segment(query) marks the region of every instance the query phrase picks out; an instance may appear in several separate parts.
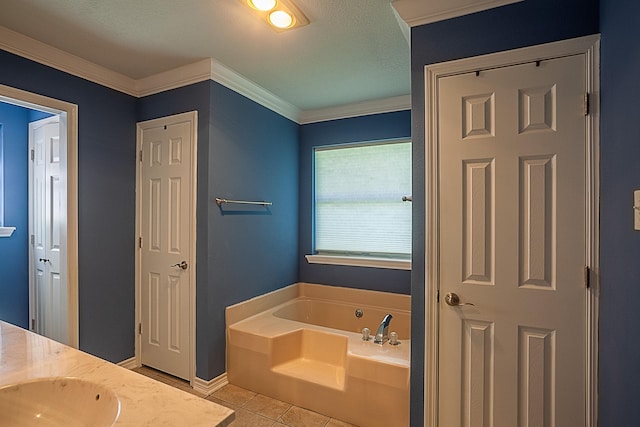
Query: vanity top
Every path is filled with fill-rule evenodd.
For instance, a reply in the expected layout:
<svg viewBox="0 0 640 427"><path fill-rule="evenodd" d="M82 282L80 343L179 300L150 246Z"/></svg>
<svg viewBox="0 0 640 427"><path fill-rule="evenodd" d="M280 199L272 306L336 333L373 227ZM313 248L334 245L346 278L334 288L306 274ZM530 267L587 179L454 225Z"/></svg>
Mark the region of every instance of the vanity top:
<svg viewBox="0 0 640 427"><path fill-rule="evenodd" d="M121 404L121 411L114 426L227 426L234 420L234 414L232 410L149 378L129 370L31 332L4 322L0 321L0 387L37 378L56 377L75 377L101 384L107 387L117 394Z"/></svg>

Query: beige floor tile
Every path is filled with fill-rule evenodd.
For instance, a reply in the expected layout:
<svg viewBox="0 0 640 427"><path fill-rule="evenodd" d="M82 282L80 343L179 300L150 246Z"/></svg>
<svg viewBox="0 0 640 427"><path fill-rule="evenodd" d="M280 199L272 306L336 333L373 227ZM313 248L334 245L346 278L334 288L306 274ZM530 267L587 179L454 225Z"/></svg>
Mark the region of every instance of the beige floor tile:
<svg viewBox="0 0 640 427"><path fill-rule="evenodd" d="M271 427L275 421L272 420L254 413L243 409L238 409L235 413L235 420L229 426L236 427Z"/></svg>
<svg viewBox="0 0 640 427"><path fill-rule="evenodd" d="M256 396L256 393L233 385L232 384L228 384L211 395L216 398L240 407L241 407L254 397Z"/></svg>
<svg viewBox="0 0 640 427"><path fill-rule="evenodd" d="M145 366L132 369L133 371L192 394L205 398L210 401L229 408L235 411L236 417L231 426L238 427L357 427L339 420L333 419L315 412L293 406L287 403L229 384L207 397L191 388L188 382Z"/></svg>
<svg viewBox="0 0 640 427"><path fill-rule="evenodd" d="M294 406L292 406L278 421L292 427L324 427L329 419L329 417L301 408Z"/></svg>
<svg viewBox="0 0 640 427"><path fill-rule="evenodd" d="M262 395L258 394L244 405L243 408L274 420L276 420L284 414L291 406L290 404Z"/></svg>
<svg viewBox="0 0 640 427"><path fill-rule="evenodd" d="M188 381L184 380L154 369L144 366L134 369L134 371L141 374L168 385L176 387L185 386L189 387Z"/></svg>
<svg viewBox="0 0 640 427"><path fill-rule="evenodd" d="M191 394L204 398L206 396L202 393L197 391L191 387L187 382L184 383L175 385L171 384L168 384L174 386L174 387Z"/></svg>
<svg viewBox="0 0 640 427"><path fill-rule="evenodd" d="M215 403L226 407L231 409L235 411L239 409L239 406L230 403L219 399L212 395L205 398L208 400Z"/></svg>

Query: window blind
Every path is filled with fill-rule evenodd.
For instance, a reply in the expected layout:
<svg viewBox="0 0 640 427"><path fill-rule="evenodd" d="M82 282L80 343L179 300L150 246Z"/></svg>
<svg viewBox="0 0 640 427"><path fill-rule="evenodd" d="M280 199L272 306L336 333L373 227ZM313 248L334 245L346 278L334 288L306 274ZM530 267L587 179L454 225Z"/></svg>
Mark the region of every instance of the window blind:
<svg viewBox="0 0 640 427"><path fill-rule="evenodd" d="M348 145L316 148L314 161L315 221L315 252L319 254L346 254L366 256L383 256L399 258L409 258L411 253L411 203L401 201L403 196L411 195L411 141L363 144L352 146Z"/></svg>

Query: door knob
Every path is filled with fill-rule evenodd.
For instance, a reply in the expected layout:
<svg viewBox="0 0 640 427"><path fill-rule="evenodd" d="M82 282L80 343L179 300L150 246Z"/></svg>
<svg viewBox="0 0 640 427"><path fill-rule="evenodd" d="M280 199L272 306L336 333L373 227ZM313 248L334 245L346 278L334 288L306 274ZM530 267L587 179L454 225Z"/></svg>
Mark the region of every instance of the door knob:
<svg viewBox="0 0 640 427"><path fill-rule="evenodd" d="M463 306L467 305L470 306L474 306L474 304L470 303L460 303L460 299L458 295L455 293L450 293L452 292L445 294L445 302L450 306Z"/></svg>
<svg viewBox="0 0 640 427"><path fill-rule="evenodd" d="M177 263L171 266L172 267L178 267L182 269L182 270L186 270L188 267L188 266L187 262L183 260L179 263Z"/></svg>

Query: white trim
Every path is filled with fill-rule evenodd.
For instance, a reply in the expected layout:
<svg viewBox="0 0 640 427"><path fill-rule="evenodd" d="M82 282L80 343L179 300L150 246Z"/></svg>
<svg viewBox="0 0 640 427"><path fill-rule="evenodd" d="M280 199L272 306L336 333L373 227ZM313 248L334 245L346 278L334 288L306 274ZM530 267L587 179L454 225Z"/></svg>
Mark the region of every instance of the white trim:
<svg viewBox="0 0 640 427"><path fill-rule="evenodd" d="M0 49L7 51L36 62L138 98L208 80L212 80L297 123L301 124L410 109L411 105L409 95L327 108L309 110L303 111L234 71L213 59L205 59L157 74L136 80L108 69L4 27L0 26Z"/></svg>
<svg viewBox="0 0 640 427"><path fill-rule="evenodd" d="M210 60L206 59L200 61L140 79L134 82L135 86L134 94L138 97L143 97L173 89L208 80L211 78L211 71Z"/></svg>
<svg viewBox="0 0 640 427"><path fill-rule="evenodd" d="M439 211L438 200L438 106L437 82L439 78L483 69L509 66L525 62L579 54L586 54L587 87L593 98L593 112L589 115L586 134L589 160L588 166L587 213L590 228L587 232L587 261L592 270L592 284L587 294L587 326L589 330L586 344L587 368L586 425L595 427L597 423L598 387L598 304L599 285L596 280L599 276L598 241L599 225L599 99L600 95L599 78L599 34L574 39L432 65L425 66L425 286L425 326L424 407L424 426L438 427L438 396L437 392L438 376L438 346L439 316L437 299L439 269L438 240Z"/></svg>
<svg viewBox="0 0 640 427"><path fill-rule="evenodd" d="M67 73L119 91L134 96L135 81L128 77L41 42L13 31L5 27L0 26L0 48L20 56Z"/></svg>
<svg viewBox="0 0 640 427"><path fill-rule="evenodd" d="M135 278L136 282L135 293L135 323L134 328L136 336L135 343L135 358L138 366L142 366L141 343L141 336L138 332L138 326L141 322L141 253L138 243L138 236L142 236L141 212L142 214L141 165L139 158L139 153L142 148L142 134L145 129L181 122L191 122L192 135L192 158L191 197L190 195L192 214L190 232L190 262L189 275L191 286L189 305L190 314L189 323L190 346L189 371L189 382L193 388L196 375L196 282L197 258L196 249L197 225L196 221L197 203L197 149L198 123L197 110L150 120L137 123L135 159L136 165L136 191L135 248Z"/></svg>
<svg viewBox="0 0 640 427"><path fill-rule="evenodd" d="M210 380L204 380L196 376L191 384L193 390L203 395L208 396L212 394L228 384L229 384L226 372L219 376ZM139 362L138 358L135 356L117 363L118 366L130 370L143 366Z"/></svg>
<svg viewBox="0 0 640 427"><path fill-rule="evenodd" d="M135 356L128 359L126 359L118 363L117 364L117 365L126 369L132 370L133 369L142 366L138 364L138 360Z"/></svg>
<svg viewBox="0 0 640 427"><path fill-rule="evenodd" d="M449 7L438 10L433 7L433 2L429 2L420 0L393 0L392 5L402 18L409 26L413 27L453 18L478 12L501 6L519 2L524 0L476 0L471 4L467 1L465 5L453 8Z"/></svg>
<svg viewBox="0 0 640 427"><path fill-rule="evenodd" d="M297 123L301 112L297 107L278 97L255 83L223 65L211 59L211 79L269 109Z"/></svg>
<svg viewBox="0 0 640 427"><path fill-rule="evenodd" d="M195 391L208 396L212 394L228 384L227 374L226 372L211 380L204 380L200 378L196 377L192 384L192 386Z"/></svg>
<svg viewBox="0 0 640 427"><path fill-rule="evenodd" d="M297 121L300 111L297 107L283 100L232 70L212 59L206 59L135 81L135 96L142 97L169 90L208 80L212 80L293 121Z"/></svg>
<svg viewBox="0 0 640 427"><path fill-rule="evenodd" d="M61 244L66 246L66 262L62 261L61 268L66 269L67 281L67 297L68 317L67 322L68 332L67 336L69 345L75 348L79 348L78 291L78 106L70 103L21 90L0 84L0 101L28 108L61 115L61 136L66 136L66 225L66 240L63 235ZM0 41L3 36L0 32Z"/></svg>
<svg viewBox="0 0 640 427"><path fill-rule="evenodd" d="M298 124L305 124L347 118L368 115L398 111L411 110L411 95L404 95L383 99L375 100L329 108L302 111L299 117Z"/></svg>
<svg viewBox="0 0 640 427"><path fill-rule="evenodd" d="M405 270L411 270L412 263L411 260L405 260L384 258L364 257L347 256L321 255L315 254L317 255L304 255L309 264L341 265L346 266L368 267L379 268Z"/></svg>
<svg viewBox="0 0 640 427"><path fill-rule="evenodd" d="M598 426L598 375L599 353L598 349L599 335L598 329L599 317L599 281L600 221L599 209L600 203L600 95L600 41L599 36L586 52L586 67L587 89L590 96L590 111L587 120L586 138L590 143L587 147L587 159L591 162L586 166L588 186L585 201L589 210L586 217L587 222L591 227L587 232L587 251L586 256L587 262L591 269L591 284L586 303L587 323L591 333L587 335L586 345L587 383L588 392L586 425L592 427Z"/></svg>

